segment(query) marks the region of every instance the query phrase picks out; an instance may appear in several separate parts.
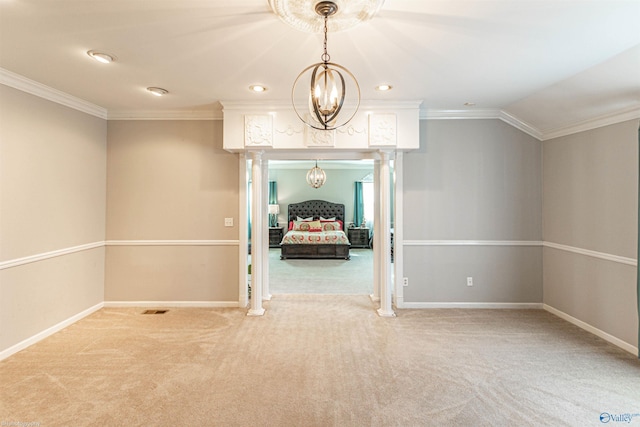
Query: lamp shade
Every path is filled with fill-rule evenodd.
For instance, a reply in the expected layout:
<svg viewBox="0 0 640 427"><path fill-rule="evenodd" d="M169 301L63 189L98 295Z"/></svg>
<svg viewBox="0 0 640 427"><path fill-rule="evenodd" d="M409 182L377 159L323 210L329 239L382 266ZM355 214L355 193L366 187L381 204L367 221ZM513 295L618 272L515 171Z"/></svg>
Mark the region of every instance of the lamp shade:
<svg viewBox="0 0 640 427"><path fill-rule="evenodd" d="M277 204L272 204L268 205L268 213L274 215L275 215L279 214L280 210L279 209L279 205Z"/></svg>

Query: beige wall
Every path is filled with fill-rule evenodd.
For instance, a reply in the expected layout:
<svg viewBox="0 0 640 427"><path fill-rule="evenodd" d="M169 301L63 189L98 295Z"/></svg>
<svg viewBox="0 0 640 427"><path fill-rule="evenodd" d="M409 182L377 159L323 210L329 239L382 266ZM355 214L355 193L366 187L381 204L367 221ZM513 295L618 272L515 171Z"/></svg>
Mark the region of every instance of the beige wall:
<svg viewBox="0 0 640 427"><path fill-rule="evenodd" d="M626 258L637 259L638 177L638 120L633 120L544 142L544 241ZM551 248L544 248L544 303L613 336L637 347L636 266Z"/></svg>
<svg viewBox="0 0 640 427"><path fill-rule="evenodd" d="M239 164L238 156L222 150L222 121L182 121L110 121L108 125L108 167L107 240L126 241L118 245L108 245L106 254L105 301L183 301L238 302L238 296ZM139 240L161 240L166 242L152 246L138 246ZM234 227L224 227L224 218L234 218ZM190 244L183 241L199 241Z"/></svg>
<svg viewBox="0 0 640 427"><path fill-rule="evenodd" d="M106 162L106 121L42 99L0 84L0 262L8 262L87 244L103 242L105 237ZM100 247L15 266L0 270L0 351L4 350L103 301L104 249Z"/></svg>
<svg viewBox="0 0 640 427"><path fill-rule="evenodd" d="M409 286L403 289L405 303L463 302L478 303L542 303L542 249L538 243L527 247L513 242L541 242L542 180L542 146L539 141L498 120L421 120L420 149L406 154L404 158L404 239L417 243L404 247L404 275L409 278ZM459 245L456 241L479 241L502 242L495 245ZM474 287L467 287L466 277L473 277ZM430 245L429 241L444 241L448 245Z"/></svg>

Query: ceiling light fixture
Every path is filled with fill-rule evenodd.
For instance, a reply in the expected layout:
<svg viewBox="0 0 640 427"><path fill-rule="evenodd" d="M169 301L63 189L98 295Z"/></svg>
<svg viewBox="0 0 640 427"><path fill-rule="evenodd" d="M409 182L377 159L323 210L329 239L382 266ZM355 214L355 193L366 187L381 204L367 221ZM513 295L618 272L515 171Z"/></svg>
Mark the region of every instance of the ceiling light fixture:
<svg viewBox="0 0 640 427"><path fill-rule="evenodd" d="M259 93L264 92L268 89L264 86L262 85L252 85L248 88L254 92L258 92Z"/></svg>
<svg viewBox="0 0 640 427"><path fill-rule="evenodd" d="M158 96L158 97L163 96L169 93L166 89L161 88L157 87L148 87L147 90L148 91L152 93L153 95Z"/></svg>
<svg viewBox="0 0 640 427"><path fill-rule="evenodd" d="M304 69L295 80L292 91L292 101L295 112L304 123L313 128L321 130L333 130L345 125L351 120L357 111L360 101L360 89L357 81L352 73L344 67L330 61L330 56L327 51L328 18L338 12L338 5L332 1L320 1L315 6L315 12L324 19L324 34L323 53L320 58L322 62L316 63ZM350 110L343 110L347 94L354 97L347 100ZM295 90L301 86L303 87L302 93L297 95ZM300 86L299 83L305 81ZM340 116L341 112L345 113Z"/></svg>
<svg viewBox="0 0 640 427"><path fill-rule="evenodd" d="M306 180L309 185L314 188L317 189L321 187L325 184L326 180L326 173L322 169L317 166L317 159L314 167L309 170L306 176Z"/></svg>
<svg viewBox="0 0 640 427"><path fill-rule="evenodd" d="M392 89L392 86L387 84L383 84L376 86L376 88L375 89L379 91L388 91Z"/></svg>
<svg viewBox="0 0 640 427"><path fill-rule="evenodd" d="M88 55L97 61L106 64L113 62L116 60L115 56L108 54L100 52L93 50L89 50L91 51L87 51L87 55Z"/></svg>

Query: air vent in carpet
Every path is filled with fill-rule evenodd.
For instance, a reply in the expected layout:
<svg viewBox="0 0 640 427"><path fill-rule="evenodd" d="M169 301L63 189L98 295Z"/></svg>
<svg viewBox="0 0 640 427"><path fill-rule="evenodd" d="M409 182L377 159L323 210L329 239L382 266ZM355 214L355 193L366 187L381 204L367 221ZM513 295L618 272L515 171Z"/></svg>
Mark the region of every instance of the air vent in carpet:
<svg viewBox="0 0 640 427"><path fill-rule="evenodd" d="M146 310L141 314L163 314L167 312L169 310Z"/></svg>

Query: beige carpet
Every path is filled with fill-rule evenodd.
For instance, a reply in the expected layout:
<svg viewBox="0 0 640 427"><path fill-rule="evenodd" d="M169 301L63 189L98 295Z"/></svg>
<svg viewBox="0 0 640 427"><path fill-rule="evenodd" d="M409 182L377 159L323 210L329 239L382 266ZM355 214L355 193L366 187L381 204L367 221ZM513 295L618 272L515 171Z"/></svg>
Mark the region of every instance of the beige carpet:
<svg viewBox="0 0 640 427"><path fill-rule="evenodd" d="M0 422L38 422L42 426L148 426L485 426L600 426L600 413L640 413L640 363L635 357L541 310L399 310L397 318L379 318L367 296L295 296L278 296L266 304L267 311L264 317L247 317L242 309L173 309L162 315L141 315L142 309L104 309L0 363ZM634 417L629 425L640 425L640 417Z"/></svg>
<svg viewBox="0 0 640 427"><path fill-rule="evenodd" d="M280 259L280 249L272 248L269 252L269 275L270 291L271 295L286 294L335 294L358 295L371 295L373 291L373 249L350 249L351 260L329 259Z"/></svg>

